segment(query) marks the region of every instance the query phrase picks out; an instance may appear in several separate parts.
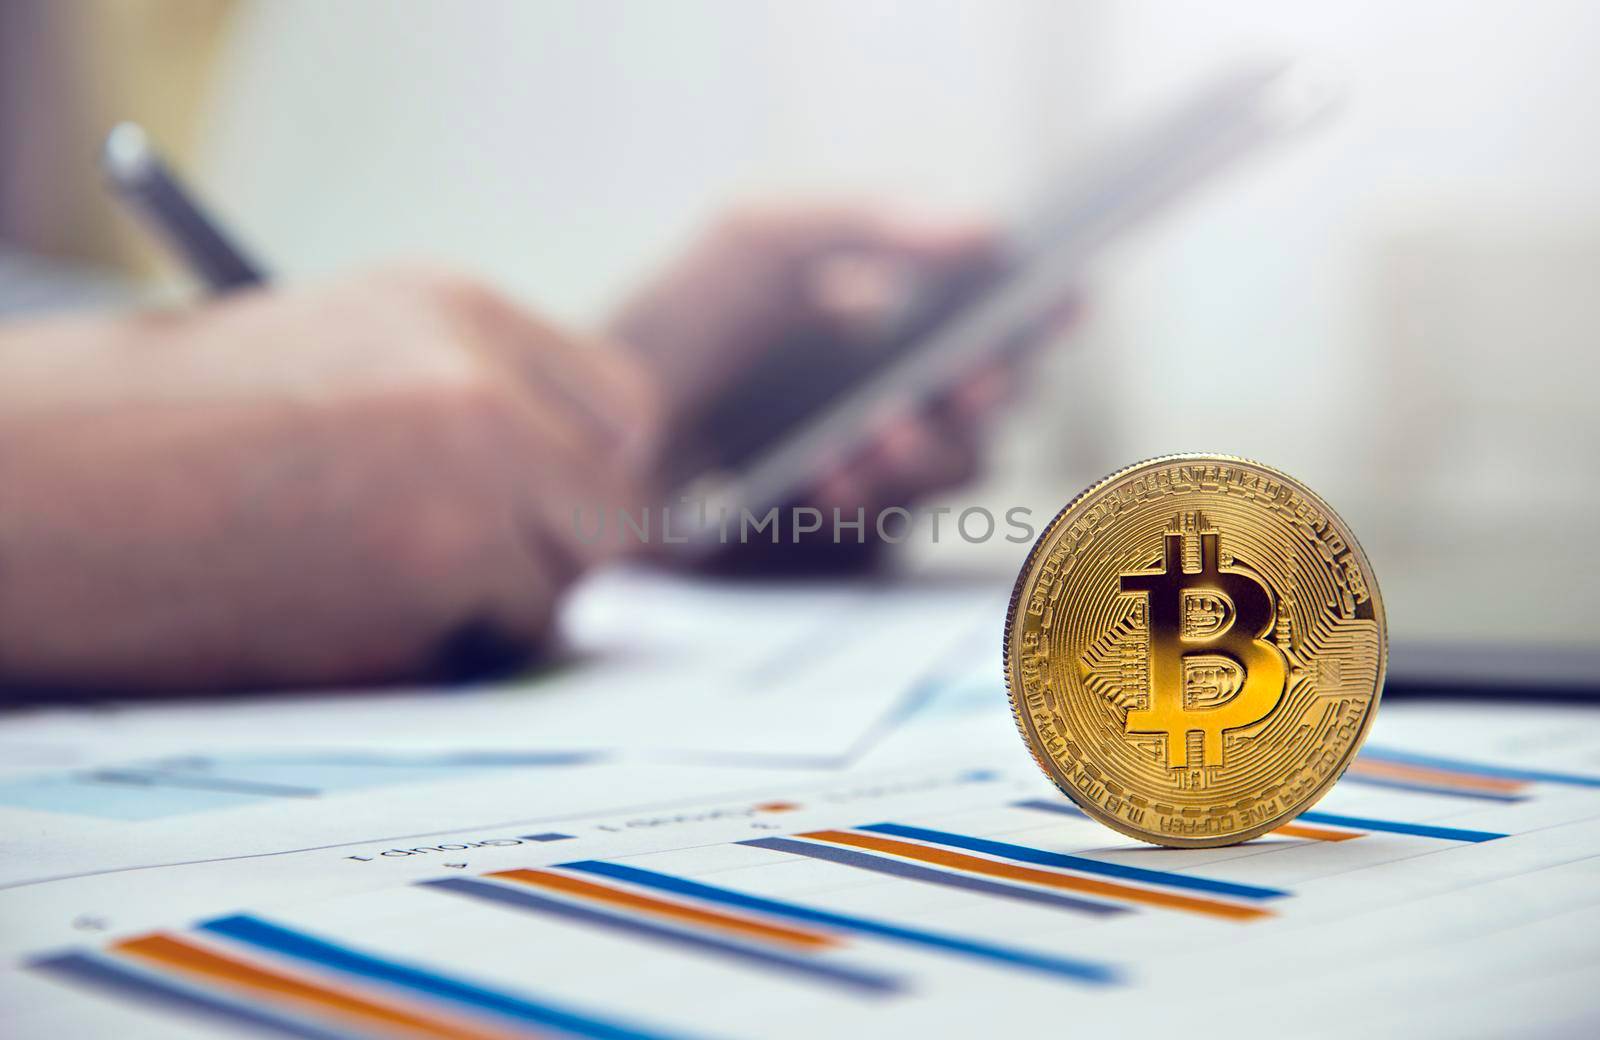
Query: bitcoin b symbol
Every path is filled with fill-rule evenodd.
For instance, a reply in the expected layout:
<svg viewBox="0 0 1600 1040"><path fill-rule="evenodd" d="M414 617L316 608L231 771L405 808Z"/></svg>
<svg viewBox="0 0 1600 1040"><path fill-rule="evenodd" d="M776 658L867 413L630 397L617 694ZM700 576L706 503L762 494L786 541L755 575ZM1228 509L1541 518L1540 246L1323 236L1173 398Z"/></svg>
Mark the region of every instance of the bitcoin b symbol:
<svg viewBox="0 0 1600 1040"><path fill-rule="evenodd" d="M1260 580L1244 570L1219 567L1219 534L1200 532L1200 571L1191 574L1183 568L1183 534L1165 533L1162 570L1120 575L1122 592L1144 594L1148 600L1150 670L1147 707L1128 711L1125 731L1131 734L1166 734L1167 766L1178 768L1188 766L1188 734L1201 733L1201 765L1222 765L1223 732L1258 723L1275 709L1284 692L1288 664L1277 646L1262 639L1276 619L1272 593Z"/></svg>

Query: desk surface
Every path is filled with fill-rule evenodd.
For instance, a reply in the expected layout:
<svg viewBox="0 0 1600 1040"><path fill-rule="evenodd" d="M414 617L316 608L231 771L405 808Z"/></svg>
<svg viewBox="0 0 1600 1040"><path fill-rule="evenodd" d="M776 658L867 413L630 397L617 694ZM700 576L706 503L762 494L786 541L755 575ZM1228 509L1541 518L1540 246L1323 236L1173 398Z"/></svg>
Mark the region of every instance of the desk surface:
<svg viewBox="0 0 1600 1040"><path fill-rule="evenodd" d="M1194 1035L1351 1034L1594 1032L1600 1009L1592 984L1600 947L1600 709L1392 701L1358 762L1314 811L1265 839L1221 850L1162 850L1130 843L1079 815L1041 779L1017 741L999 684L996 603L965 588L722 588L624 576L586 590L571 612L575 664L551 676L475 689L29 711L0 720L0 826L10 839L0 860L0 997L12 1036L232 1036L246 1024L301 1036L373 1034L501 1036L556 1027L585 1036L967 1035L1037 1025Z"/></svg>

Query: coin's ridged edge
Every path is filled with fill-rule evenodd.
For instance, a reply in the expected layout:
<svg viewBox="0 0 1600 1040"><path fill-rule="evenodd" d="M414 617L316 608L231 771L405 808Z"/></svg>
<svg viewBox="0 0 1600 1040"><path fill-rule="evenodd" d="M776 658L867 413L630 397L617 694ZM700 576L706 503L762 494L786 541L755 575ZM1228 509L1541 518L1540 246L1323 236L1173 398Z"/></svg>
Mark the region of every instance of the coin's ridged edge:
<svg viewBox="0 0 1600 1040"><path fill-rule="evenodd" d="M1217 847L1247 842L1285 824L1314 807L1341 778L1358 755L1375 719L1386 681L1388 646L1386 615L1376 573L1367 554L1341 515L1304 482L1273 466L1247 457L1224 454L1178 452L1146 458L1118 469L1091 484L1071 499L1044 527L1022 563L1007 607L1002 644L1002 664L1008 701L1020 738L1040 771L1066 797L1095 820L1128 837L1157 846L1186 848ZM1298 808L1239 834L1215 838L1183 838L1136 831L1111 818L1096 806L1086 804L1070 788L1059 781L1038 750L1026 726L1012 680L1012 633L1020 599L1038 554L1063 518L1085 499L1132 472L1159 464L1202 461L1238 463L1256 467L1285 479L1308 494L1333 517L1366 567L1364 577L1371 585L1379 635L1379 662L1373 693L1357 735L1343 764Z"/></svg>

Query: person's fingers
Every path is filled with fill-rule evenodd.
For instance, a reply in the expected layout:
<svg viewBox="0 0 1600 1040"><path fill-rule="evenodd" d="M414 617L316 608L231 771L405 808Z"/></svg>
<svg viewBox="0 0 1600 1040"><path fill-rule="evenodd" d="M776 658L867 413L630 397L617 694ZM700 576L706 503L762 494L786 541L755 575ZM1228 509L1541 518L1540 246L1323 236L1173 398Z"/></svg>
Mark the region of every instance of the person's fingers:
<svg viewBox="0 0 1600 1040"><path fill-rule="evenodd" d="M949 420L961 427L970 427L975 436L978 432L978 425L1009 400L1013 399L1020 387L1021 378L1014 365L1001 361L989 363L952 390L937 409L945 414Z"/></svg>
<svg viewBox="0 0 1600 1040"><path fill-rule="evenodd" d="M886 424L867 447L849 466L835 475L832 490L845 506L863 505L873 510L908 503L932 492L968 481L978 469L978 451L974 439L951 429L928 413L902 416Z"/></svg>
<svg viewBox="0 0 1600 1040"><path fill-rule="evenodd" d="M918 290L982 271L997 260L997 248L990 227L974 220L932 218L873 211L844 215L831 229L830 236L810 240L794 267L801 286L800 305L833 327L836 334L866 341L886 331Z"/></svg>
<svg viewBox="0 0 1600 1040"><path fill-rule="evenodd" d="M834 508L844 513L853 513L857 508L875 509L876 505L869 481L869 475L860 465L845 465L826 474L816 485L813 494L807 498L828 516Z"/></svg>
<svg viewBox="0 0 1600 1040"><path fill-rule="evenodd" d="M1025 357L1048 345L1081 320L1085 307L1084 298L1076 292L1069 292L1012 336L1007 342L1001 344L1002 352L1010 359Z"/></svg>
<svg viewBox="0 0 1600 1040"><path fill-rule="evenodd" d="M618 537L586 539L580 536L582 518L616 517L620 510L635 510L648 499L646 456L659 428L657 399L633 361L616 353L605 343L581 339L546 323L493 290L458 276L426 272L404 274L406 294L422 294L445 321L443 334L457 336L464 347L483 361L477 377L462 386L463 407L452 406L450 422L477 440L465 450L493 470L493 480L504 490L521 542L559 588L587 566L615 554L621 546ZM457 411L471 417L471 422L456 422Z"/></svg>
<svg viewBox="0 0 1600 1040"><path fill-rule="evenodd" d="M943 267L977 266L993 260L999 251L999 238L993 224L974 217L922 215L905 212L885 211L867 229L866 246L922 264Z"/></svg>
<svg viewBox="0 0 1600 1040"><path fill-rule="evenodd" d="M805 293L808 306L846 335L864 338L882 329L882 325L909 297L914 290L919 271L915 264L902 258L875 253L855 252L821 256L807 273Z"/></svg>
<svg viewBox="0 0 1600 1040"><path fill-rule="evenodd" d="M772 350L831 346L845 353L883 333L923 279L937 284L968 269L982 271L997 253L993 228L979 219L901 214L880 205L848 203L829 205L776 205L745 207L723 217L676 262L631 297L607 327L652 369L653 379L673 422L691 421L705 403L721 393L735 392L738 379Z"/></svg>
<svg viewBox="0 0 1600 1040"><path fill-rule="evenodd" d="M895 253L911 258L959 259L994 248L995 235L991 224L971 216L918 214L878 204L848 203L816 206L748 206L725 219L722 236L756 253L801 262L825 253L850 250Z"/></svg>
<svg viewBox="0 0 1600 1040"><path fill-rule="evenodd" d="M659 422L657 396L631 360L599 343L575 336L539 318L499 292L475 280L450 274L428 273L421 276L425 290L439 296L448 314L457 322L469 345L497 362L541 398L541 407L557 414L568 432L581 436L591 451L622 457L642 453L643 445L654 437Z"/></svg>
<svg viewBox="0 0 1600 1040"><path fill-rule="evenodd" d="M868 286L922 271L978 266L991 259L998 248L993 225L973 217L917 214L880 205L842 204L828 206L747 208L726 219L718 236L731 256L743 256L742 269L798 274L813 297L825 299L839 294L840 286Z"/></svg>
<svg viewBox="0 0 1600 1040"><path fill-rule="evenodd" d="M524 373L534 381L535 389L543 389L570 408L577 421L598 432L606 456L637 472L653 463L663 434L664 406L661 395L636 360L606 342L553 335L548 348L528 338L534 330L528 327L519 337Z"/></svg>
<svg viewBox="0 0 1600 1040"><path fill-rule="evenodd" d="M902 488L902 497L911 498L966 483L977 474L981 461L977 441L970 431L941 421L937 416L924 413L907 423L900 434L887 442L879 456L887 485Z"/></svg>

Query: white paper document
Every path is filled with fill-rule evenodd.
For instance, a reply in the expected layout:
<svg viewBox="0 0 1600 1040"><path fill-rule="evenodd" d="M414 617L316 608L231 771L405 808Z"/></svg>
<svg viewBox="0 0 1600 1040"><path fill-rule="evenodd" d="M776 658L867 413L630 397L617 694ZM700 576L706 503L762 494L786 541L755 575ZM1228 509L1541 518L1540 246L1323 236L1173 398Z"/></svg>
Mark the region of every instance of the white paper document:
<svg viewBox="0 0 1600 1040"><path fill-rule="evenodd" d="M967 588L717 587L632 575L586 589L571 613L573 663L548 677L475 689L35 711L0 717L0 1011L5 1036L803 1037L1002 1034L1026 1029L1135 1035L1594 1036L1600 1022L1600 712L1579 706L1385 703L1361 758L1315 809L1266 838L1219 850L1164 850L1129 841L1080 815L1033 767L1007 712L998 653L1004 594Z"/></svg>

